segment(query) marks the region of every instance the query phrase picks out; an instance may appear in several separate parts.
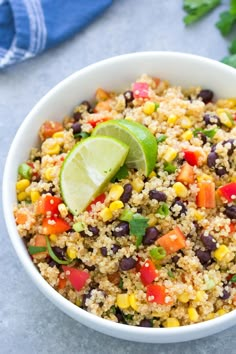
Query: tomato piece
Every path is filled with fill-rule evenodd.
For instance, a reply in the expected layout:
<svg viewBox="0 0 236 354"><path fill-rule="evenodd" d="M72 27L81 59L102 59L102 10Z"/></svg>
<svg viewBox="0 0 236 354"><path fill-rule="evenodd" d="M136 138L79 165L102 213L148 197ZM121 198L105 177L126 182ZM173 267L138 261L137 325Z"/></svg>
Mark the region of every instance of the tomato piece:
<svg viewBox="0 0 236 354"><path fill-rule="evenodd" d="M48 218L44 218L42 223L43 229L43 233L46 235L62 233L68 231L71 227L68 222L63 219L59 217L52 217Z"/></svg>
<svg viewBox="0 0 236 354"><path fill-rule="evenodd" d="M36 209L36 214L39 215L45 215L49 212L51 212L52 215L59 214L58 207L59 204L62 203L62 199L56 196L44 195L39 198Z"/></svg>
<svg viewBox="0 0 236 354"><path fill-rule="evenodd" d="M90 277L88 272L78 269L66 266L62 266L63 271L64 271L67 278L75 289L75 290L79 291L85 286L86 282L89 278Z"/></svg>
<svg viewBox="0 0 236 354"><path fill-rule="evenodd" d="M62 290L63 289L66 287L66 278L61 278L61 276L59 276L58 287L58 289Z"/></svg>
<svg viewBox="0 0 236 354"><path fill-rule="evenodd" d="M52 137L53 134L60 131L63 131L63 126L60 122L54 121L45 121L42 125L39 132L39 137L40 135L41 140L44 140L48 138Z"/></svg>
<svg viewBox="0 0 236 354"><path fill-rule="evenodd" d="M168 254L174 253L183 248L185 248L186 244L186 239L184 235L177 225L174 229L169 232L158 239L156 243L157 243L162 247L165 249Z"/></svg>
<svg viewBox="0 0 236 354"><path fill-rule="evenodd" d="M198 192L196 200L196 203L198 207L213 208L215 208L216 204L215 197L215 183L210 181L203 181L198 183L199 192Z"/></svg>
<svg viewBox="0 0 236 354"><path fill-rule="evenodd" d="M188 165L195 166L199 166L200 164L200 159L201 153L197 150L187 150L183 151L184 153L184 159L190 164Z"/></svg>
<svg viewBox="0 0 236 354"><path fill-rule="evenodd" d="M144 264L141 266L140 271L140 277L142 282L145 286L152 283L152 281L156 278L158 274L156 268L154 264L151 260L146 260Z"/></svg>
<svg viewBox="0 0 236 354"><path fill-rule="evenodd" d="M167 305L171 303L172 301L169 297L168 293L166 290L165 286L161 285L153 284L149 284L147 287L146 295L148 303L149 302L154 302L161 305Z"/></svg>
<svg viewBox="0 0 236 354"><path fill-rule="evenodd" d="M97 197L90 203L86 209L89 212L93 211L92 210L92 206L99 202L101 203L105 203L104 202L106 198L106 196L104 193L102 194Z"/></svg>
<svg viewBox="0 0 236 354"><path fill-rule="evenodd" d="M148 94L149 85L145 82L136 82L135 84L134 82L132 89L134 98L149 98L149 92Z"/></svg>
<svg viewBox="0 0 236 354"><path fill-rule="evenodd" d="M231 201L236 200L236 182L232 182L220 187L219 187L218 191L221 196L223 196L226 200L230 202Z"/></svg>
<svg viewBox="0 0 236 354"><path fill-rule="evenodd" d="M176 181L180 182L187 185L195 183L194 182L194 172L193 167L186 162L187 163L184 163L176 179Z"/></svg>

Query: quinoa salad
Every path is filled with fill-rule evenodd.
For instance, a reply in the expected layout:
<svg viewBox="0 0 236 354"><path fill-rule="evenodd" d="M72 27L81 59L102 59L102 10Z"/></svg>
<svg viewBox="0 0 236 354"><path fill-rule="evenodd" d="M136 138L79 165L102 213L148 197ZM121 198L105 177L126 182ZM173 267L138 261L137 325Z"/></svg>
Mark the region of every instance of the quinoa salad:
<svg viewBox="0 0 236 354"><path fill-rule="evenodd" d="M18 232L22 238L35 265L45 280L58 292L76 306L105 319L129 325L145 327L177 327L209 320L234 310L236 305L236 127L236 98L219 99L210 88L173 86L165 80L144 74L122 92L110 92L103 88L97 88L93 100L78 103L70 115L54 121L45 120L39 131L40 144L29 151L29 158L19 166L16 185L17 203L13 208ZM63 193L61 174L71 152L80 144L93 143L94 132L101 127L113 127L113 121L125 132L123 123L127 122L131 139L138 143L147 167L146 172L139 168L130 168L126 160L100 190L94 191L94 196L83 210L72 211ZM139 138L139 131L152 136L154 146L145 147ZM98 157L98 167L110 155L108 150ZM82 189L75 186L75 195L86 199ZM136 137L132 132L132 124L137 130ZM153 165L149 164L152 155L155 159Z"/></svg>

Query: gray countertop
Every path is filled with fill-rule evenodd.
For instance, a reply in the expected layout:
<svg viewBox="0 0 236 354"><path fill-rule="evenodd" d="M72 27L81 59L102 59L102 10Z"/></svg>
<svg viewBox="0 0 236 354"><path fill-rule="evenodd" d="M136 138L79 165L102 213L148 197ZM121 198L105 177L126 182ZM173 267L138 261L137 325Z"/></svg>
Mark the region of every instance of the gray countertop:
<svg viewBox="0 0 236 354"><path fill-rule="evenodd" d="M108 10L79 34L70 40L38 57L0 72L0 160L2 172L6 155L13 137L24 118L38 100L51 88L60 81L75 71L89 64L105 58L120 54L131 52L153 50L166 50L187 52L201 55L215 59L221 59L227 52L227 41L221 37L214 25L218 17L219 8L206 18L189 28L185 28L182 21L183 13L181 7L183 1L169 0L150 0L146 1L128 0L116 0ZM1 254L0 259L0 353L66 353L143 353L202 353L235 353L236 342L235 327L216 335L200 340L185 343L160 345L142 344L115 339L86 328L65 315L44 297L33 284L22 268L9 241L1 210L0 233Z"/></svg>

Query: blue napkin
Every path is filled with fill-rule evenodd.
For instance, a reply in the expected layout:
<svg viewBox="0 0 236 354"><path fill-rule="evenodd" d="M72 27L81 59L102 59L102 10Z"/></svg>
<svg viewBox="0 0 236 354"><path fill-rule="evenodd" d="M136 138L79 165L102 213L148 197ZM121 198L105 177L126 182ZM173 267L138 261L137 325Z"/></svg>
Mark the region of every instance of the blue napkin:
<svg viewBox="0 0 236 354"><path fill-rule="evenodd" d="M54 46L70 37L79 31L109 6L113 0L0 0L0 69L12 64L22 61L35 56L47 49Z"/></svg>

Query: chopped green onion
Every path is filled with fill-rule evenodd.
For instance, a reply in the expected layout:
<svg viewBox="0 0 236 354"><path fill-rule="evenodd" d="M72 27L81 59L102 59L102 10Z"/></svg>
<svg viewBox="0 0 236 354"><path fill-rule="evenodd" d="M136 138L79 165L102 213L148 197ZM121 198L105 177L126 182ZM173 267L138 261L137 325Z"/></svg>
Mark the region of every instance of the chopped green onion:
<svg viewBox="0 0 236 354"><path fill-rule="evenodd" d="M110 307L110 309L111 313L116 314L116 307L114 305Z"/></svg>
<svg viewBox="0 0 236 354"><path fill-rule="evenodd" d="M32 169L28 164L24 163L23 163L19 166L18 171L18 172L21 176L22 177L26 179L30 180L32 176Z"/></svg>
<svg viewBox="0 0 236 354"><path fill-rule="evenodd" d="M198 128L194 130L193 133L194 137L196 137L199 132L203 134L207 137L211 139L214 137L218 129L219 128L215 128L210 130L206 130L199 128Z"/></svg>
<svg viewBox="0 0 236 354"><path fill-rule="evenodd" d="M118 287L121 289L123 289L123 281L121 277L118 285Z"/></svg>
<svg viewBox="0 0 236 354"><path fill-rule="evenodd" d="M161 135L155 140L157 140L157 144L158 143L164 142L167 138L167 136L163 134Z"/></svg>
<svg viewBox="0 0 236 354"><path fill-rule="evenodd" d="M83 223L82 222L78 222L74 224L73 223L73 227L74 231L79 232L83 231L85 227Z"/></svg>
<svg viewBox="0 0 236 354"><path fill-rule="evenodd" d="M161 216L165 217L169 215L169 208L167 204L166 203L162 203L158 209L156 213L157 214Z"/></svg>
<svg viewBox="0 0 236 354"><path fill-rule="evenodd" d="M158 107L159 109L160 104L156 102L155 103L155 110L153 111L157 111Z"/></svg>
<svg viewBox="0 0 236 354"><path fill-rule="evenodd" d="M47 251L47 247L33 246L30 245L28 248L29 254L32 255L42 252L43 252Z"/></svg>
<svg viewBox="0 0 236 354"><path fill-rule="evenodd" d="M150 255L153 260L157 261L162 259L165 258L166 254L166 252L164 248L162 247L154 247L156 248L152 248L149 252Z"/></svg>
<svg viewBox="0 0 236 354"><path fill-rule="evenodd" d="M89 133L85 132L79 132L81 133L74 134L74 138L77 138L82 137L80 138L85 139L89 137L91 135Z"/></svg>
<svg viewBox="0 0 236 354"><path fill-rule="evenodd" d="M121 166L117 173L115 175L111 180L112 184L113 183L116 181L122 180L123 179L127 177L128 177L128 169L126 165L122 165L124 166Z"/></svg>
<svg viewBox="0 0 236 354"><path fill-rule="evenodd" d="M164 171L168 172L168 174L170 174L175 173L175 172L177 168L176 166L169 162L164 162Z"/></svg>
<svg viewBox="0 0 236 354"><path fill-rule="evenodd" d="M124 209L119 219L123 221L127 221L128 222L132 220L133 216L134 215L132 211L128 209Z"/></svg>
<svg viewBox="0 0 236 354"><path fill-rule="evenodd" d="M175 277L172 271L170 269L167 273L170 278L175 278Z"/></svg>
<svg viewBox="0 0 236 354"><path fill-rule="evenodd" d="M124 314L123 312L123 316L125 320L129 320L128 321L133 319L133 315L131 314Z"/></svg>
<svg viewBox="0 0 236 354"><path fill-rule="evenodd" d="M51 245L47 236L46 235L46 240L48 252L50 256L56 263L66 265L71 263L73 261L71 260L62 260L57 257L54 253L51 247Z"/></svg>
<svg viewBox="0 0 236 354"><path fill-rule="evenodd" d="M235 283L236 281L236 275L235 275L230 279L230 283L231 282Z"/></svg>

